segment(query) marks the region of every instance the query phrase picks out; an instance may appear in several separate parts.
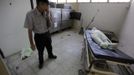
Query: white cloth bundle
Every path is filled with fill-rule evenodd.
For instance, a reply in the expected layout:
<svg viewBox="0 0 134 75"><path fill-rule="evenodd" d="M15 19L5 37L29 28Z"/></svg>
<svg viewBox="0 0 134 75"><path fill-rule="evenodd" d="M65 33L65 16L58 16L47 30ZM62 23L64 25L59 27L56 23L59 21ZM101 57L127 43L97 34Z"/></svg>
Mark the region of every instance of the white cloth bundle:
<svg viewBox="0 0 134 75"><path fill-rule="evenodd" d="M21 59L23 60L31 56L33 52L34 51L30 48L24 48L23 50L22 48L21 55Z"/></svg>

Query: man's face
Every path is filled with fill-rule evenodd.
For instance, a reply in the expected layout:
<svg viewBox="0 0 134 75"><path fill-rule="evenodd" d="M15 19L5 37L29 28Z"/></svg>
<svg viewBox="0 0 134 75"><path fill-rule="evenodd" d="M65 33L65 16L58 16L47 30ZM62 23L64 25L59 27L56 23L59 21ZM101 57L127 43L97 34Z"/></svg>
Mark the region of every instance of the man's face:
<svg viewBox="0 0 134 75"><path fill-rule="evenodd" d="M40 10L41 8L41 11L48 11L48 4L40 2L39 5Z"/></svg>

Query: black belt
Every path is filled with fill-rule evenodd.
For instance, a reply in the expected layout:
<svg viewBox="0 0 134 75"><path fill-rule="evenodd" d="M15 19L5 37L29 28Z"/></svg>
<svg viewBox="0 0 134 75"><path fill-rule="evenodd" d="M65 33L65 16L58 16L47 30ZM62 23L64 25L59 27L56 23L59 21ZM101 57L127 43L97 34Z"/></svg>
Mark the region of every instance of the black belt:
<svg viewBox="0 0 134 75"><path fill-rule="evenodd" d="M48 30L47 32L41 33L35 33L35 35L44 35L50 33Z"/></svg>

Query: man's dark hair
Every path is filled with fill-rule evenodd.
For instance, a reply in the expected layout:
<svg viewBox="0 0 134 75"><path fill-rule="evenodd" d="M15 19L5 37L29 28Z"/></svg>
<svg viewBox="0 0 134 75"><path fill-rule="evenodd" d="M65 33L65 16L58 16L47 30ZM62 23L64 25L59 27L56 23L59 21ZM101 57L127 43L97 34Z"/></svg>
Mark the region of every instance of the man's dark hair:
<svg viewBox="0 0 134 75"><path fill-rule="evenodd" d="M37 5L39 5L40 2L45 3L48 5L49 5L49 1L47 0L36 0Z"/></svg>

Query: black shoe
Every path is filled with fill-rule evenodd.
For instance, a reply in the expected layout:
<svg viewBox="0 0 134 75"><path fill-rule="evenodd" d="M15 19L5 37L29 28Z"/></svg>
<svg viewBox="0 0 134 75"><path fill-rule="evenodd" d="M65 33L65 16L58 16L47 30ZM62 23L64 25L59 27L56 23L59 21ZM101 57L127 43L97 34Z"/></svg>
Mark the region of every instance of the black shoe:
<svg viewBox="0 0 134 75"><path fill-rule="evenodd" d="M49 59L56 59L58 57L56 55L53 55L49 56Z"/></svg>
<svg viewBox="0 0 134 75"><path fill-rule="evenodd" d="M43 64L39 64L39 69L42 69L43 68Z"/></svg>

